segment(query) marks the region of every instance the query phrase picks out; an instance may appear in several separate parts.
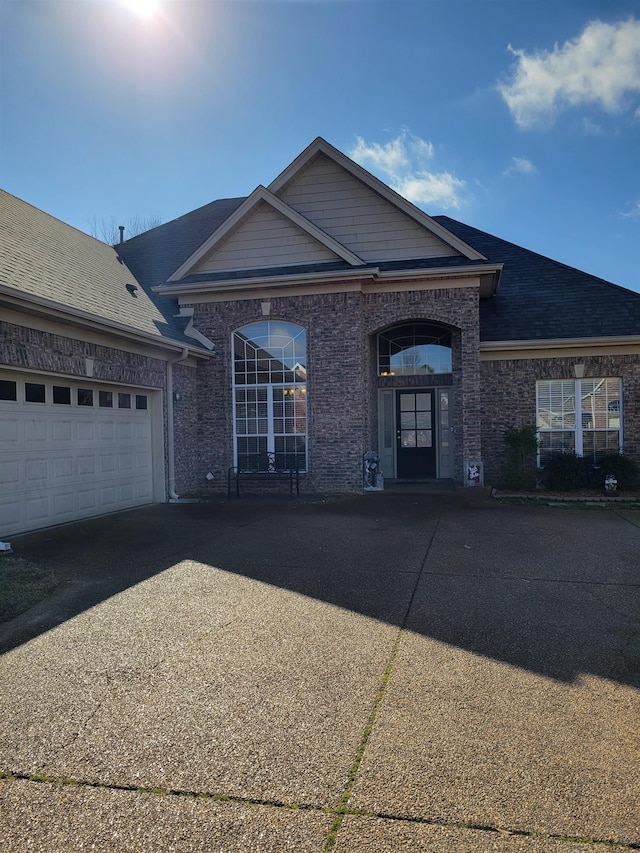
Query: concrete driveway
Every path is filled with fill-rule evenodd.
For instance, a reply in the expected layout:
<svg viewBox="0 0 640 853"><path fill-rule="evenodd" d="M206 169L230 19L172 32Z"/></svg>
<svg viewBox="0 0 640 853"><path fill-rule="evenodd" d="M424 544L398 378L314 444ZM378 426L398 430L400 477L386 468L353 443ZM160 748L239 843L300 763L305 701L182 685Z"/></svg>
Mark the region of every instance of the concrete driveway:
<svg viewBox="0 0 640 853"><path fill-rule="evenodd" d="M0 833L3 851L221 851L369 853L375 851L576 853L640 848L640 511L508 506L468 493L441 495L375 493L346 500L162 505L12 540L14 552L57 571L67 582L63 593L0 628Z"/></svg>

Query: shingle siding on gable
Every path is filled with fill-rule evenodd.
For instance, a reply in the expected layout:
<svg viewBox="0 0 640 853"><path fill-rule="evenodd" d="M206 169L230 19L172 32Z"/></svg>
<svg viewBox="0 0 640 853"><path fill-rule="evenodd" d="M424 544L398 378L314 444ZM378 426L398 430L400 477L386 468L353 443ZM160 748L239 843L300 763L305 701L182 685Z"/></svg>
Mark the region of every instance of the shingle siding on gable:
<svg viewBox="0 0 640 853"><path fill-rule="evenodd" d="M327 158L320 157L278 195L289 205L367 262L424 257L453 256L457 253L410 218Z"/></svg>
<svg viewBox="0 0 640 853"><path fill-rule="evenodd" d="M261 203L220 245L215 247L193 272L198 273L210 271L247 269L304 263L332 262L336 260L336 255L278 212L265 203Z"/></svg>

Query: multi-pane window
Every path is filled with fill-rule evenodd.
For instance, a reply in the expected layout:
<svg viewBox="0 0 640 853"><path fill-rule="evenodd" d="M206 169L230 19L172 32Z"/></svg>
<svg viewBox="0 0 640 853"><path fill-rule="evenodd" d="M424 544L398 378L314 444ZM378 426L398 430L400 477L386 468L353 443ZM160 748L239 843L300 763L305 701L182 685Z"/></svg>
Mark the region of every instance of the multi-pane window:
<svg viewBox="0 0 640 853"><path fill-rule="evenodd" d="M616 453L622 450L621 387L619 378L586 379L538 381L537 386L537 418L540 464L544 465L550 454L559 451L570 451L596 461L607 453Z"/></svg>
<svg viewBox="0 0 640 853"><path fill-rule="evenodd" d="M446 327L434 323L416 322L395 327L378 335L378 372L380 376L395 375L414 375L452 373L451 331Z"/></svg>
<svg viewBox="0 0 640 853"><path fill-rule="evenodd" d="M246 468L262 466L267 453L274 454L276 467L283 470L294 469L306 471L307 437L306 332L301 326L280 321L262 321L243 327L233 334L234 374L234 412L236 465Z"/></svg>

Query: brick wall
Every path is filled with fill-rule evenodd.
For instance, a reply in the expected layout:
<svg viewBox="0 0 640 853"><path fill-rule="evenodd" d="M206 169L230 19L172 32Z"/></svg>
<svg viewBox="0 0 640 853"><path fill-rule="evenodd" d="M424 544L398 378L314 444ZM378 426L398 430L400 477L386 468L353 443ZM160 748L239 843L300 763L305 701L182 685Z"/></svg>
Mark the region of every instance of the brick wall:
<svg viewBox="0 0 640 853"><path fill-rule="evenodd" d="M165 388L165 361L114 347L110 347L0 321L0 364L82 378L86 377L86 358L94 359L93 380L102 380L130 385L142 385L150 387Z"/></svg>
<svg viewBox="0 0 640 853"><path fill-rule="evenodd" d="M362 484L362 455L366 450L378 448L377 388L391 385L401 386L424 385L424 377L377 377L376 333L384 328L407 321L426 320L444 323L453 327L454 377L435 377L430 384L453 383L455 388L456 464L461 476L463 458L480 454L480 401L478 377L478 290L474 288L436 290L365 294L355 292L272 298L270 319L297 323L307 329L309 471L303 482L306 492L358 492ZM197 454L201 469L191 487L199 493L217 493L226 483L226 471L233 461L233 421L231 338L234 329L263 319L260 298L226 303L202 303L195 306L194 326L215 343L216 359L198 366L197 392L199 399L198 428L192 436L183 436L190 445L181 456L185 486L190 478L186 471L188 454ZM214 481L208 485L201 482L206 469L214 472Z"/></svg>
<svg viewBox="0 0 640 853"><path fill-rule="evenodd" d="M485 483L499 482L504 450L503 434L510 427L519 427L536 422L536 381L552 379L574 379L574 364L585 364L585 378L618 377L622 379L623 391L623 429L625 453L640 463L640 356L633 355L619 356L597 356L566 358L547 358L481 361L481 373L482 403L481 408L483 457L485 462Z"/></svg>

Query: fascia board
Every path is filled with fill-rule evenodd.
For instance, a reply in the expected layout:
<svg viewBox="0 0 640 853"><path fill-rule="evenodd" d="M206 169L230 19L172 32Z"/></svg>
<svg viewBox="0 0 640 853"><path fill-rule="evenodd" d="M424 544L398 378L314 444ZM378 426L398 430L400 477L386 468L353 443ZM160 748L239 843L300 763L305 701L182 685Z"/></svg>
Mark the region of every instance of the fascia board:
<svg viewBox="0 0 640 853"><path fill-rule="evenodd" d="M327 284L351 280L360 282L365 281L378 281L383 285L397 281L445 281L467 279L477 282L480 276L489 273L498 273L502 268L501 264L489 266L484 266L480 269L467 266L452 267L443 269L431 269L381 272L379 268L373 267L335 272L316 272L312 273L254 277L199 282L190 284L180 283L160 285L151 289L159 294L183 297L205 293L238 291L247 288L255 289L262 287L274 288L279 286L288 287L297 283L303 284L318 283Z"/></svg>
<svg viewBox="0 0 640 853"><path fill-rule="evenodd" d="M187 275L198 262L207 254L261 202L265 202L314 239L322 244L339 257L353 266L361 266L365 262L340 243L273 194L265 187L259 186L213 233L169 278L169 282L178 280Z"/></svg>
<svg viewBox="0 0 640 853"><path fill-rule="evenodd" d="M450 232L390 187L335 148L322 138L318 136L267 188L276 195L297 173L304 168L313 157L320 153L333 160L352 175L419 224L431 232L452 248L458 251L470 260L488 260L485 256Z"/></svg>
<svg viewBox="0 0 640 853"><path fill-rule="evenodd" d="M549 348L553 346L600 346L615 343L619 344L640 343L640 335L627 335L625 336L606 336L575 338L561 338L518 340L486 341L480 343L480 348L488 350L515 349L515 348L540 349Z"/></svg>
<svg viewBox="0 0 640 853"><path fill-rule="evenodd" d="M462 265L443 268L422 269L418 269L403 271L394 270L381 272L379 277L392 280L402 278L434 278L465 275L476 277L483 275L502 272L503 264L494 264L492 265L486 265L479 268Z"/></svg>
<svg viewBox="0 0 640 853"><path fill-rule="evenodd" d="M21 293L17 294L10 288L0 285L0 304L4 295L10 297L9 307L15 310L51 318L70 325L75 325L101 331L115 337L149 344L159 349L171 351L181 351L185 348L185 344L178 341L174 341L135 330L114 321L107 321L96 315L76 309L39 297L32 296L26 297ZM190 352L195 355L210 356L210 352L202 348L186 345Z"/></svg>
<svg viewBox="0 0 640 853"><path fill-rule="evenodd" d="M153 291L163 295L172 295L183 296L220 290L237 290L250 286L254 288L265 286L276 286L280 284L288 286L297 282L303 283L314 282L330 282L343 280L356 279L360 280L374 277L380 273L376 268L369 268L360 271L352 270L335 273L314 273L256 277L250 277L242 279L230 279L211 282L201 282L189 284L180 283L160 285L152 288Z"/></svg>
<svg viewBox="0 0 640 853"><path fill-rule="evenodd" d="M549 339L490 341L481 341L479 345L480 356L483 360L517 358L539 358L547 356L554 357L561 357L565 353L575 356L587 356L590 352L594 354L609 349L623 350L629 352L640 354L640 336L606 336L586 338L559 338Z"/></svg>

